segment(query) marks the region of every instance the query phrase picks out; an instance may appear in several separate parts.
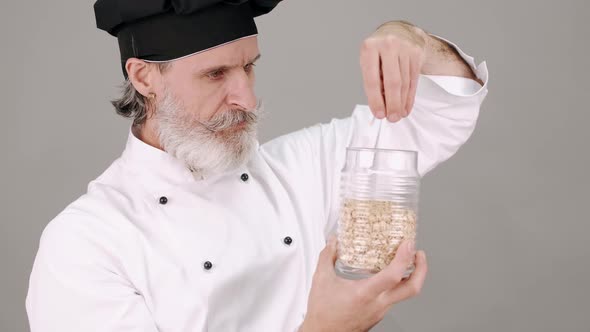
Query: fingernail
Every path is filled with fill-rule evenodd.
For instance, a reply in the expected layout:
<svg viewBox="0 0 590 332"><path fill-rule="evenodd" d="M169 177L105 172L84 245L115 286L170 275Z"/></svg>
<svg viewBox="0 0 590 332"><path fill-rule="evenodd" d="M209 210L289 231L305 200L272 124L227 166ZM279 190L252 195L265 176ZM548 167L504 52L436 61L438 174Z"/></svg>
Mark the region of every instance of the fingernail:
<svg viewBox="0 0 590 332"><path fill-rule="evenodd" d="M383 119L385 117L385 113L382 111L380 110L376 112L376 117L379 119Z"/></svg>
<svg viewBox="0 0 590 332"><path fill-rule="evenodd" d="M407 245L407 248L409 252L414 253L415 251L415 241L411 240L410 240Z"/></svg>

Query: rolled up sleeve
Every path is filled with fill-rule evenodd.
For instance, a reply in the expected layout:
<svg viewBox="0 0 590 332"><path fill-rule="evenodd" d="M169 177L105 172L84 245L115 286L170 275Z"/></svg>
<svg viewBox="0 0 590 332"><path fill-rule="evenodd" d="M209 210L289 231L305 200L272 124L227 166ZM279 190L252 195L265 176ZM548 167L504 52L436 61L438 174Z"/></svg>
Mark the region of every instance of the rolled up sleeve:
<svg viewBox="0 0 590 332"><path fill-rule="evenodd" d="M463 77L422 75L419 78L414 106L410 115L396 123L375 119L367 105L357 105L349 118L333 120L325 124L319 124L282 137L266 144L265 151L279 157L285 169L290 169L306 176L306 182L316 186L313 191L321 194L326 223L322 225L326 237L333 231L338 218L340 179L347 147L373 147L393 149L413 150L418 152L418 171L423 176L456 153L461 146L468 140L475 128L480 111L480 107L488 92L488 72L486 62L476 65L473 58L457 48L458 52L472 69L475 74L484 84Z"/></svg>

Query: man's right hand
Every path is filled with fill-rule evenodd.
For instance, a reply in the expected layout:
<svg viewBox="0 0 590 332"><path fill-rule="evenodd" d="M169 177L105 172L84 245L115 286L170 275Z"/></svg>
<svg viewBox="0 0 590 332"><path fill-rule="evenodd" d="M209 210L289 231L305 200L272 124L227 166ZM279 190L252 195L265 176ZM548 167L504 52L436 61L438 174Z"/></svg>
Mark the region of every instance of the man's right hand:
<svg viewBox="0 0 590 332"><path fill-rule="evenodd" d="M382 320L384 316L393 304L415 296L421 291L427 272L426 257L424 251L415 252L413 241L404 241L400 246L392 263L375 275L369 278L360 280L348 280L337 276L334 267L337 255L337 242L335 238L331 238L326 247L321 253L316 271L314 275L308 303L306 317L298 332L346 331L355 332L367 331ZM407 268L415 258L416 269L408 279L402 279Z"/></svg>

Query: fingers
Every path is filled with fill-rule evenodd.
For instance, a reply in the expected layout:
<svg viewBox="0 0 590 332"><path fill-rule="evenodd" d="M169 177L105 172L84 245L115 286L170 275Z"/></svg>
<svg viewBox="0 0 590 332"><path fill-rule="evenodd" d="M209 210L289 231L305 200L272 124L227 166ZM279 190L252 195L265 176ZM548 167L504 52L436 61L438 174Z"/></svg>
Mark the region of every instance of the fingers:
<svg viewBox="0 0 590 332"><path fill-rule="evenodd" d="M410 59L410 83L407 98L406 109L405 107L406 116L410 114L413 108L419 79L421 64L422 62L421 55L415 53Z"/></svg>
<svg viewBox="0 0 590 332"><path fill-rule="evenodd" d="M394 304L418 295L421 291L427 274L427 265L426 256L424 251L419 251L416 255L415 262L416 268L409 278L403 281L394 289L387 291L382 295L382 300L388 305Z"/></svg>
<svg viewBox="0 0 590 332"><path fill-rule="evenodd" d="M361 66L365 90L370 108L375 116L379 119L386 117L391 122L396 122L410 114L414 105L420 71L424 58L424 48L400 37L389 35L388 36L372 37L364 41L361 50Z"/></svg>
<svg viewBox="0 0 590 332"><path fill-rule="evenodd" d="M401 99L402 78L400 68L400 59L398 55L391 52L391 50L387 50L389 51L381 56L381 68L383 76L383 84L387 119L392 122L398 122L401 118L400 110L402 106Z"/></svg>
<svg viewBox="0 0 590 332"><path fill-rule="evenodd" d="M410 89L411 79L410 57L406 54L404 54L399 57L401 84L400 101L401 105L399 111L400 117L406 117L408 114L407 110L408 98L408 94Z"/></svg>
<svg viewBox="0 0 590 332"><path fill-rule="evenodd" d="M336 236L332 235L328 241L325 248L321 252L318 261L317 272L323 274L331 274L335 275L334 268L335 263L337 258L337 241Z"/></svg>
<svg viewBox="0 0 590 332"><path fill-rule="evenodd" d="M382 82L381 78L379 53L376 47L373 45L371 40L367 40L362 44L360 62L365 91L368 99L369 106L376 118L382 119L386 116L385 107L382 91Z"/></svg>
<svg viewBox="0 0 590 332"><path fill-rule="evenodd" d="M384 292L395 288L400 282L405 272L412 262L415 256L414 241L408 240L401 243L397 250L394 260L386 267L381 271L372 277L366 280L370 292L376 296Z"/></svg>

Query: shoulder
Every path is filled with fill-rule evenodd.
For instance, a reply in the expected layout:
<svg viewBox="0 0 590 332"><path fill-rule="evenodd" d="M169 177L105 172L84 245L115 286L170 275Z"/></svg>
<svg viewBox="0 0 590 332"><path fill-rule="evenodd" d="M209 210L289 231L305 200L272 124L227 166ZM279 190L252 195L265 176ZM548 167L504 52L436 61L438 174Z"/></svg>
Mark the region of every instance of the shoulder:
<svg viewBox="0 0 590 332"><path fill-rule="evenodd" d="M69 251L93 251L97 253L103 250L110 250L127 242L130 237L134 237L137 232L134 225L134 216L146 215L146 201L149 195L138 187L139 180L115 161L101 176L89 183L87 192L70 204L53 219L47 225L42 233L39 248L39 255L51 252L58 256L62 254L68 255Z"/></svg>
<svg viewBox="0 0 590 332"><path fill-rule="evenodd" d="M261 145L260 150L264 152L279 152L285 149L291 150L315 148L319 144L332 140L345 140L350 134L352 123L368 121L371 117L370 110L367 105L356 105L352 113L345 117L341 118L333 118L326 122L318 123L278 137L271 140Z"/></svg>

